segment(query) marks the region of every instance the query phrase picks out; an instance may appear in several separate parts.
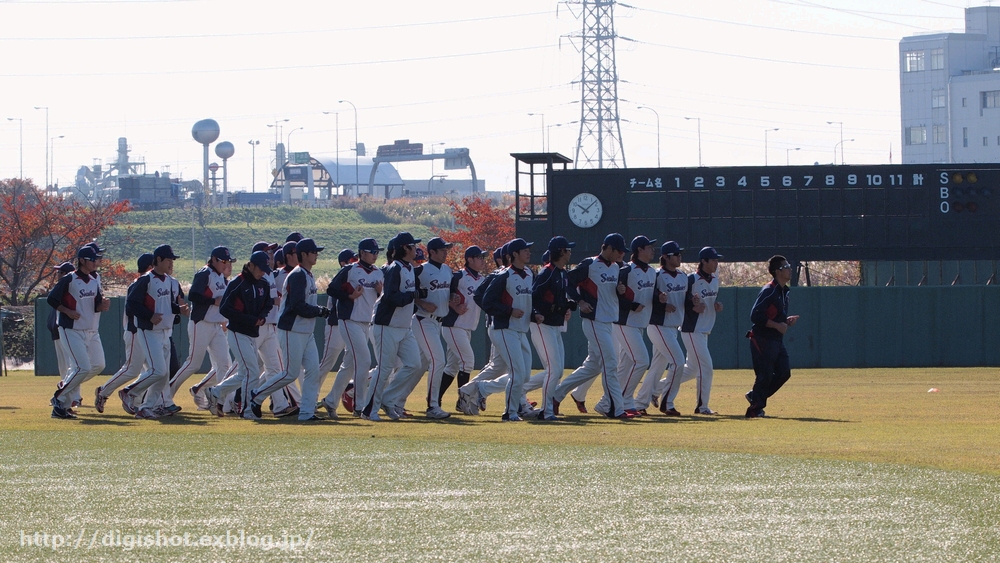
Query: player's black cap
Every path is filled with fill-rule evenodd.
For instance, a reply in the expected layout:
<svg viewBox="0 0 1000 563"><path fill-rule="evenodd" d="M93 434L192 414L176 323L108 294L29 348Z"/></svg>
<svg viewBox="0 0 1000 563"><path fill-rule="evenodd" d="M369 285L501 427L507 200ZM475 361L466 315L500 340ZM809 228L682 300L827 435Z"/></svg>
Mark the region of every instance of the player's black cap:
<svg viewBox="0 0 1000 563"><path fill-rule="evenodd" d="M154 255L151 253L144 253L138 257L137 262L137 271L143 273L147 271L151 268L154 261Z"/></svg>
<svg viewBox="0 0 1000 563"><path fill-rule="evenodd" d="M57 265L52 268L58 271L62 274L67 274L75 270L75 266L70 262L64 262L61 264Z"/></svg>
<svg viewBox="0 0 1000 563"><path fill-rule="evenodd" d="M549 251L552 251L560 249L570 249L574 247L576 243L568 241L565 237L561 236L557 236L550 239L547 247Z"/></svg>
<svg viewBox="0 0 1000 563"><path fill-rule="evenodd" d="M255 251L250 258L250 262L259 268L266 274L271 273L270 262L270 258L266 251Z"/></svg>
<svg viewBox="0 0 1000 563"><path fill-rule="evenodd" d="M232 257L228 248L223 246L219 246L214 248L211 252L211 257L222 261L235 262L235 259Z"/></svg>
<svg viewBox="0 0 1000 563"><path fill-rule="evenodd" d="M509 242L507 247L508 251L511 255L516 252L529 248L533 245L533 242L527 242L521 238L516 238Z"/></svg>
<svg viewBox="0 0 1000 563"><path fill-rule="evenodd" d="M99 255L104 253L105 249L100 248L97 242L96 241L92 241L92 242L86 244L86 246L92 247Z"/></svg>
<svg viewBox="0 0 1000 563"><path fill-rule="evenodd" d="M153 254L155 259L156 258L177 259L180 256L175 255L170 245L160 245L154 249Z"/></svg>
<svg viewBox="0 0 1000 563"><path fill-rule="evenodd" d="M415 239L410 232L400 232L395 237L397 249L407 245L414 245L422 241L420 239Z"/></svg>
<svg viewBox="0 0 1000 563"><path fill-rule="evenodd" d="M348 249L343 249L338 256L338 261L342 264L350 263L356 259L357 255L352 250Z"/></svg>
<svg viewBox="0 0 1000 563"><path fill-rule="evenodd" d="M678 243L674 241L666 241L661 247L661 255L680 255L684 249L680 247Z"/></svg>
<svg viewBox="0 0 1000 563"><path fill-rule="evenodd" d="M80 248L77 253L77 260L83 260L96 261L102 257L93 247L88 245Z"/></svg>
<svg viewBox="0 0 1000 563"><path fill-rule="evenodd" d="M450 249L455 245L452 243L448 243L442 238L438 237L434 237L428 241L427 246L427 250L431 251L443 249Z"/></svg>
<svg viewBox="0 0 1000 563"><path fill-rule="evenodd" d="M297 241L288 241L283 245L282 250L285 257L296 252L296 247Z"/></svg>
<svg viewBox="0 0 1000 563"><path fill-rule="evenodd" d="M636 252L640 248L646 246L652 245L656 243L656 239L652 239L652 240L645 236L640 235L634 238L631 242L631 251Z"/></svg>
<svg viewBox="0 0 1000 563"><path fill-rule="evenodd" d="M705 247L700 250L699 256L700 260L722 259L724 257L717 252L715 248L711 247Z"/></svg>
<svg viewBox="0 0 1000 563"><path fill-rule="evenodd" d="M263 241L258 241L252 248L252 252L265 251L269 250L273 251L279 248L279 245L276 243L270 243Z"/></svg>
<svg viewBox="0 0 1000 563"><path fill-rule="evenodd" d="M617 233L613 233L606 236L603 242L603 246L610 246L614 249L622 252L626 252L627 250L625 243L624 238L621 234Z"/></svg>
<svg viewBox="0 0 1000 563"><path fill-rule="evenodd" d="M273 260L276 265L279 264L285 265L285 258L283 249L278 249L274 254Z"/></svg>
<svg viewBox="0 0 1000 563"><path fill-rule="evenodd" d="M500 260L502 256L502 252L503 248L501 247L497 247L493 252L493 258L498 261Z"/></svg>
<svg viewBox="0 0 1000 563"><path fill-rule="evenodd" d="M298 242L304 238L302 234L296 231L289 234L286 238L286 242Z"/></svg>
<svg viewBox="0 0 1000 563"><path fill-rule="evenodd" d="M466 249L464 255L466 259L478 257L485 257L488 253L476 245L472 245Z"/></svg>
<svg viewBox="0 0 1000 563"><path fill-rule="evenodd" d="M370 252L376 254L384 249L379 247L377 241L373 238L367 238L360 241L358 247L359 252L364 251Z"/></svg>
<svg viewBox="0 0 1000 563"><path fill-rule="evenodd" d="M310 238L304 238L297 242L295 246L295 251L298 253L307 253L318 252L322 251L326 247L317 246L314 240Z"/></svg>

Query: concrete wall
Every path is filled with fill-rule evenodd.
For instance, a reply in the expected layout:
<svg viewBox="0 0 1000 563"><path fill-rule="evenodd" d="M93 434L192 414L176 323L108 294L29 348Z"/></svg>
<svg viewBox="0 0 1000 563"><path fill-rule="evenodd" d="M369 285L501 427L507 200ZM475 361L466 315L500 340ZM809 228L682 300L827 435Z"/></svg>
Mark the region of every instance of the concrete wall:
<svg viewBox="0 0 1000 563"><path fill-rule="evenodd" d="M796 287L790 293L790 313L801 315L801 320L785 337L793 368L929 367L936 366L1000 366L1000 290L999 286L953 286L946 287ZM719 369L751 369L749 345L744 335L749 328L749 313L758 292L758 288L721 288L718 300L725 305L709 340L714 364ZM101 335L107 358L106 374L114 373L124 360L121 323L124 298L113 298L111 311L101 316ZM44 301L38 301L36 310L36 375L55 375L57 371L53 343L44 327L50 309ZM574 316L565 335L567 367L577 367L585 359L587 346L578 316ZM484 329L480 326L473 338L478 370L488 360L489 346ZM179 331L175 328L174 340L182 363L187 354L186 318ZM316 342L322 348L323 325L317 322ZM542 367L535 354L534 369ZM207 359L200 373L208 370Z"/></svg>

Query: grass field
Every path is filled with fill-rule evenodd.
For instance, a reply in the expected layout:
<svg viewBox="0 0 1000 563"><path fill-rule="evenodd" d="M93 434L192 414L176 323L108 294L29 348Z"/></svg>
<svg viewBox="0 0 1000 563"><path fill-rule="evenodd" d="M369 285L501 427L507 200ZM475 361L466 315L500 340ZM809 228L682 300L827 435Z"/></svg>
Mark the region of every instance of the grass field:
<svg viewBox="0 0 1000 563"><path fill-rule="evenodd" d="M924 369L920 370L799 370L768 408L769 419L745 420L743 395L752 376L746 371L717 372L712 404L722 417L647 418L626 423L573 413L560 423L499 423L500 398L493 396L483 416L373 423L350 418L304 426L291 421L248 422L196 412L186 396L181 415L161 422L127 418L114 401L103 416L84 406L79 421L50 420L46 404L56 380L16 372L0 381L0 442L3 446L2 482L8 509L0 513L0 559L14 561L207 561L367 560L576 561L963 561L1000 559L1000 422L996 369ZM683 413L692 412L694 393L686 383L676 404ZM84 388L89 406L96 380ZM133 547L136 536L155 545Z"/></svg>

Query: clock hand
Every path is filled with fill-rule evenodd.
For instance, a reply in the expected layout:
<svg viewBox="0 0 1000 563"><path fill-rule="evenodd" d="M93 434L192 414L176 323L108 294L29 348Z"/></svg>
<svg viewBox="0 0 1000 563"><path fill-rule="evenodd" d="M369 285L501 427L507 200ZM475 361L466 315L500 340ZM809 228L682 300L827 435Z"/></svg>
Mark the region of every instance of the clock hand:
<svg viewBox="0 0 1000 563"><path fill-rule="evenodd" d="M595 199L588 207L587 205L586 211L588 211L600 200Z"/></svg>

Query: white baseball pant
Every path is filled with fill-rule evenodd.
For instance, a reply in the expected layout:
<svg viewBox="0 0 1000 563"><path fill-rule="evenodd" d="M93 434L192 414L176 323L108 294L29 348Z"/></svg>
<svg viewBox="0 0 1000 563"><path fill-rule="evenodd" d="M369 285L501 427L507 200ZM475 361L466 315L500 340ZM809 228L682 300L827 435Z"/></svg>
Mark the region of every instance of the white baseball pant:
<svg viewBox="0 0 1000 563"><path fill-rule="evenodd" d="M692 333L682 332L681 334L687 353L683 379L696 379L697 391L697 403L696 410L709 408L709 402L714 372L712 359L708 347L708 339L709 333Z"/></svg>
<svg viewBox="0 0 1000 563"><path fill-rule="evenodd" d="M110 378L105 383L100 389L100 395L105 398L110 397L114 391L123 385L134 379L141 373L143 365L145 362L145 354L142 347L137 338L138 333L134 334L126 329L123 336L125 355L125 361L117 372Z"/></svg>
<svg viewBox="0 0 1000 563"><path fill-rule="evenodd" d="M650 363L650 358L643 339L642 329L625 325L614 324L612 329L618 358L618 369L619 379L623 392L625 410L636 410L634 395ZM607 410L607 402L602 398L595 408L600 412Z"/></svg>
<svg viewBox="0 0 1000 563"><path fill-rule="evenodd" d="M609 405L607 412L609 416L617 417L624 413L624 399L617 373L618 368L612 333L612 323L598 322L582 318L582 328L588 342L588 355L581 366L561 382L554 393L555 399L561 402L569 391L577 388L581 383L594 379L598 374L602 375L601 380L604 396L610 399L604 403Z"/></svg>
<svg viewBox="0 0 1000 563"><path fill-rule="evenodd" d="M509 329L497 329L491 335L499 353L510 368L510 374L505 391L505 406L504 415L508 416L512 414L516 415L520 410L524 384L530 376L531 364L531 350L527 333Z"/></svg>
<svg viewBox="0 0 1000 563"><path fill-rule="evenodd" d="M231 362L226 334L221 323L217 323L205 321L196 322L188 320L189 352L187 359L169 382L169 394L163 398L166 405L172 405L174 396L189 378L201 367L206 353L210 355L211 369L219 378L224 378L231 367Z"/></svg>
<svg viewBox="0 0 1000 563"><path fill-rule="evenodd" d="M658 396L665 405L663 409L674 408L674 401L682 381L682 370L684 359L684 354L679 342L679 331L677 327L670 327L651 325L647 329L647 334L652 344L653 354L648 373L639 390L636 400L637 409L647 408L650 404L653 395Z"/></svg>
<svg viewBox="0 0 1000 563"><path fill-rule="evenodd" d="M320 380L319 387L322 389L324 382L340 356L345 349L345 342L339 324L334 326L324 323L324 331L323 348L324 352L319 364L319 376ZM333 386L336 387L336 375ZM330 397L329 393L326 398Z"/></svg>
<svg viewBox="0 0 1000 563"><path fill-rule="evenodd" d="M140 374L138 379L131 387L128 394L131 403L135 405L136 399L145 396L138 408L153 408L160 402L163 389L168 385L169 377L170 339L170 330L139 330L136 335L144 354L146 355L148 368Z"/></svg>
<svg viewBox="0 0 1000 563"><path fill-rule="evenodd" d="M408 397L412 395L424 374L429 370L430 362L418 345L419 367L403 372L397 356L397 364L394 373L387 383L382 402L385 407L404 409ZM415 341L419 340L414 336Z"/></svg>
<svg viewBox="0 0 1000 563"><path fill-rule="evenodd" d="M472 331L457 327L442 327L442 332L447 348L447 359L444 372L455 376L460 372L470 373L474 370L475 362L475 356L471 341Z"/></svg>
<svg viewBox="0 0 1000 563"><path fill-rule="evenodd" d="M282 362L277 337L276 323L266 323L259 328L259 335L257 339L257 347L260 361L263 366L263 373L258 375L257 380L250 383L250 389L259 388L266 381L281 371ZM279 412L288 408L293 402L296 407L300 396L296 385L289 385L280 391L272 394L271 399L274 412ZM244 405L249 399L243 398ZM254 379L251 374L250 379Z"/></svg>
<svg viewBox="0 0 1000 563"><path fill-rule="evenodd" d="M419 350L410 328L392 327L380 325L373 325L371 332L375 347L377 366L371 373L363 410L365 417L378 412L382 405L383 397L391 390L387 386L388 380L397 363L397 357L402 367L393 379L395 381L404 370L412 371L420 368L421 363Z"/></svg>
<svg viewBox="0 0 1000 563"><path fill-rule="evenodd" d="M543 391L542 400L542 405L545 417L554 415L552 399L561 379L564 370L565 358L565 349L560 327L537 323L531 323L530 331L533 344L543 366L544 370L530 379L534 380L542 375L541 387ZM529 390L526 384L525 392Z"/></svg>
<svg viewBox="0 0 1000 563"><path fill-rule="evenodd" d="M60 341L64 343L64 352L68 361L68 370L64 379L62 388L58 391L56 396L62 408L68 408L74 398L79 395L80 385L102 372L105 366L104 351L98 330L83 330L67 329L59 327Z"/></svg>
<svg viewBox="0 0 1000 563"><path fill-rule="evenodd" d="M230 330L227 334L227 338L230 349L235 359L234 367L235 371L211 390L214 397L217 402L239 389L242 397L246 398L250 397L251 383L256 383L257 376L260 372L255 338L247 335Z"/></svg>
<svg viewBox="0 0 1000 563"><path fill-rule="evenodd" d="M427 400L427 408L441 407L439 399L442 379L447 361L441 337L442 328L440 321L431 318L414 316L411 326L416 340L423 357L428 361Z"/></svg>
<svg viewBox="0 0 1000 563"><path fill-rule="evenodd" d="M491 348L490 359L488 363L470 382L494 380L509 372L509 368L503 358L500 354L495 344L491 344ZM494 330L492 326L488 326L487 333L492 343Z"/></svg>
<svg viewBox="0 0 1000 563"><path fill-rule="evenodd" d="M344 346L344 358L331 390L324 400L327 404L337 405L349 382L354 381L352 392L355 406L355 410L360 410L367 390L369 372L371 368L372 358L368 343L370 330L370 324L342 319L339 325L339 329Z"/></svg>
<svg viewBox="0 0 1000 563"><path fill-rule="evenodd" d="M314 415L319 389L319 360L315 339L312 333L300 333L278 329L278 339L283 366L283 371L266 381L257 393L259 399L269 396L281 389L291 385L301 374L302 393L299 405L300 410L298 416L299 420L305 420L310 418Z"/></svg>

